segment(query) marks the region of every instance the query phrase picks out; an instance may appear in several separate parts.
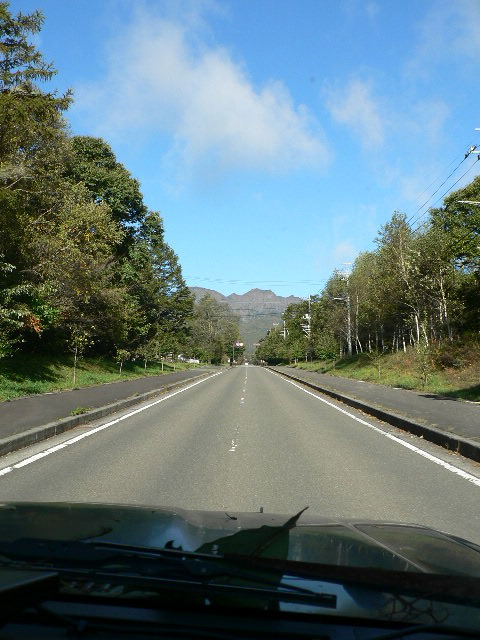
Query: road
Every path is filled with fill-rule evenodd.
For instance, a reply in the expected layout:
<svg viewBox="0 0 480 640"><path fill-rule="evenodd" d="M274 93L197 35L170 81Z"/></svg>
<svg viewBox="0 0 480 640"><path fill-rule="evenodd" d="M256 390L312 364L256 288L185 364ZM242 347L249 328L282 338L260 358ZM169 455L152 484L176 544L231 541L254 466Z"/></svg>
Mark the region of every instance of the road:
<svg viewBox="0 0 480 640"><path fill-rule="evenodd" d="M261 368L244 365L192 384L145 404L0 459L0 500L94 501L160 505L200 509L243 511L295 512L309 504L311 513L336 518L341 517L414 522L442 529L480 543L480 466L409 435L402 433Z"/></svg>

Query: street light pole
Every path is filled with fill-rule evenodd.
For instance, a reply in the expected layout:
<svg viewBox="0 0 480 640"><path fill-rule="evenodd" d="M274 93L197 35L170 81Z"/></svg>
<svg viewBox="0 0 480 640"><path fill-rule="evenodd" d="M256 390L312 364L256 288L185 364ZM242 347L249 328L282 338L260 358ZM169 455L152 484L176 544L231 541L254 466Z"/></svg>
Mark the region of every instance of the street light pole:
<svg viewBox="0 0 480 640"><path fill-rule="evenodd" d="M345 299L347 310L347 343L348 355L352 357L352 343L351 320L351 307L349 287L349 279L350 271L346 270L340 273L345 277L346 283L346 295ZM345 263L346 266L352 263Z"/></svg>
<svg viewBox="0 0 480 640"><path fill-rule="evenodd" d="M350 296L348 288L348 276L347 279L347 295L346 299L347 311L347 335L348 355L352 357L352 343L351 320L351 309Z"/></svg>

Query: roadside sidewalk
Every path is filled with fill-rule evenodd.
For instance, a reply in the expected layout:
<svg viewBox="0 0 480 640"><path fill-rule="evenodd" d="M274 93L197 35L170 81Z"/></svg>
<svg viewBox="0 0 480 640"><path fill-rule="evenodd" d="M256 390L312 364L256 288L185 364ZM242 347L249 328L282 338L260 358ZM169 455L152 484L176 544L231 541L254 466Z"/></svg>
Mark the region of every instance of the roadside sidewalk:
<svg viewBox="0 0 480 640"><path fill-rule="evenodd" d="M344 378L283 366L271 367L271 369L310 385L331 396L393 425L424 437L429 440L480 462L480 404L429 394Z"/></svg>
<svg viewBox="0 0 480 640"><path fill-rule="evenodd" d="M213 370L206 367L179 371L157 376L153 376L103 384L74 390L56 392L22 397L6 402L0 402L0 455L46 438L83 423L93 420L144 400L149 397L190 380L208 375ZM72 416L72 412L79 408L89 411L82 415Z"/></svg>

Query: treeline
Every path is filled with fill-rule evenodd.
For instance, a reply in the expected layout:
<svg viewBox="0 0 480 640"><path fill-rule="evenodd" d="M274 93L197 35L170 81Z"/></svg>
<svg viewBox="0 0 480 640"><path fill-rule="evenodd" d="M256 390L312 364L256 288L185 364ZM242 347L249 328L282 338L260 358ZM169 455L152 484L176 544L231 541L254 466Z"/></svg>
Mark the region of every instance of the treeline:
<svg viewBox="0 0 480 640"><path fill-rule="evenodd" d="M188 343L190 352L194 357L206 362L210 362L218 364L243 358L244 348L235 346L237 342L241 341L240 334L240 319L227 304L218 302L212 297L207 294L195 306L195 311L188 324Z"/></svg>
<svg viewBox="0 0 480 640"><path fill-rule="evenodd" d="M21 350L58 354L70 351L76 359L87 351L116 357L120 362L132 357L155 359L164 354L201 353L203 357L221 361L228 352L226 346L220 354L221 334L214 348L207 349L204 343L195 344L196 311L193 297L185 283L176 254L166 242L161 216L144 205L139 183L116 158L110 146L100 138L70 135L64 115L72 100L70 92L60 96L41 88L56 72L28 40L42 28L43 16L38 10L29 15L11 15L7 1L0 3L0 358Z"/></svg>
<svg viewBox="0 0 480 640"><path fill-rule="evenodd" d="M480 205L480 177L476 177L470 184L446 197L441 207L429 209L427 221L420 227L412 228L404 214L395 212L388 223L381 228L375 242L375 250L361 253L349 270L333 272L321 294L299 304L290 305L284 313L284 322L268 332L255 353L257 358L271 363L310 359L327 360L361 352L376 353L405 350L410 346L425 354L466 339L477 339L480 327Z"/></svg>

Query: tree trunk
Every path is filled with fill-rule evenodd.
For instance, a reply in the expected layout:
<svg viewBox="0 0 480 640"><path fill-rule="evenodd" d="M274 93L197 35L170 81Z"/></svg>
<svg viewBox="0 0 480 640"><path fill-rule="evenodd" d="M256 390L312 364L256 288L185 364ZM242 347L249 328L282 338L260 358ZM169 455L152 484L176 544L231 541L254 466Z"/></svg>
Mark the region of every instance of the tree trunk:
<svg viewBox="0 0 480 640"><path fill-rule="evenodd" d="M425 323L422 322L421 324L421 328L424 336L426 346L428 347L429 346L429 342L428 337L425 326Z"/></svg>
<svg viewBox="0 0 480 640"><path fill-rule="evenodd" d="M76 345L74 353L74 358L73 377L73 384L77 383L76 382L76 373L78 354L78 348Z"/></svg>
<svg viewBox="0 0 480 640"><path fill-rule="evenodd" d="M417 337L416 343L417 345L420 341L420 327L418 315L416 312L414 316L415 320L416 331Z"/></svg>

